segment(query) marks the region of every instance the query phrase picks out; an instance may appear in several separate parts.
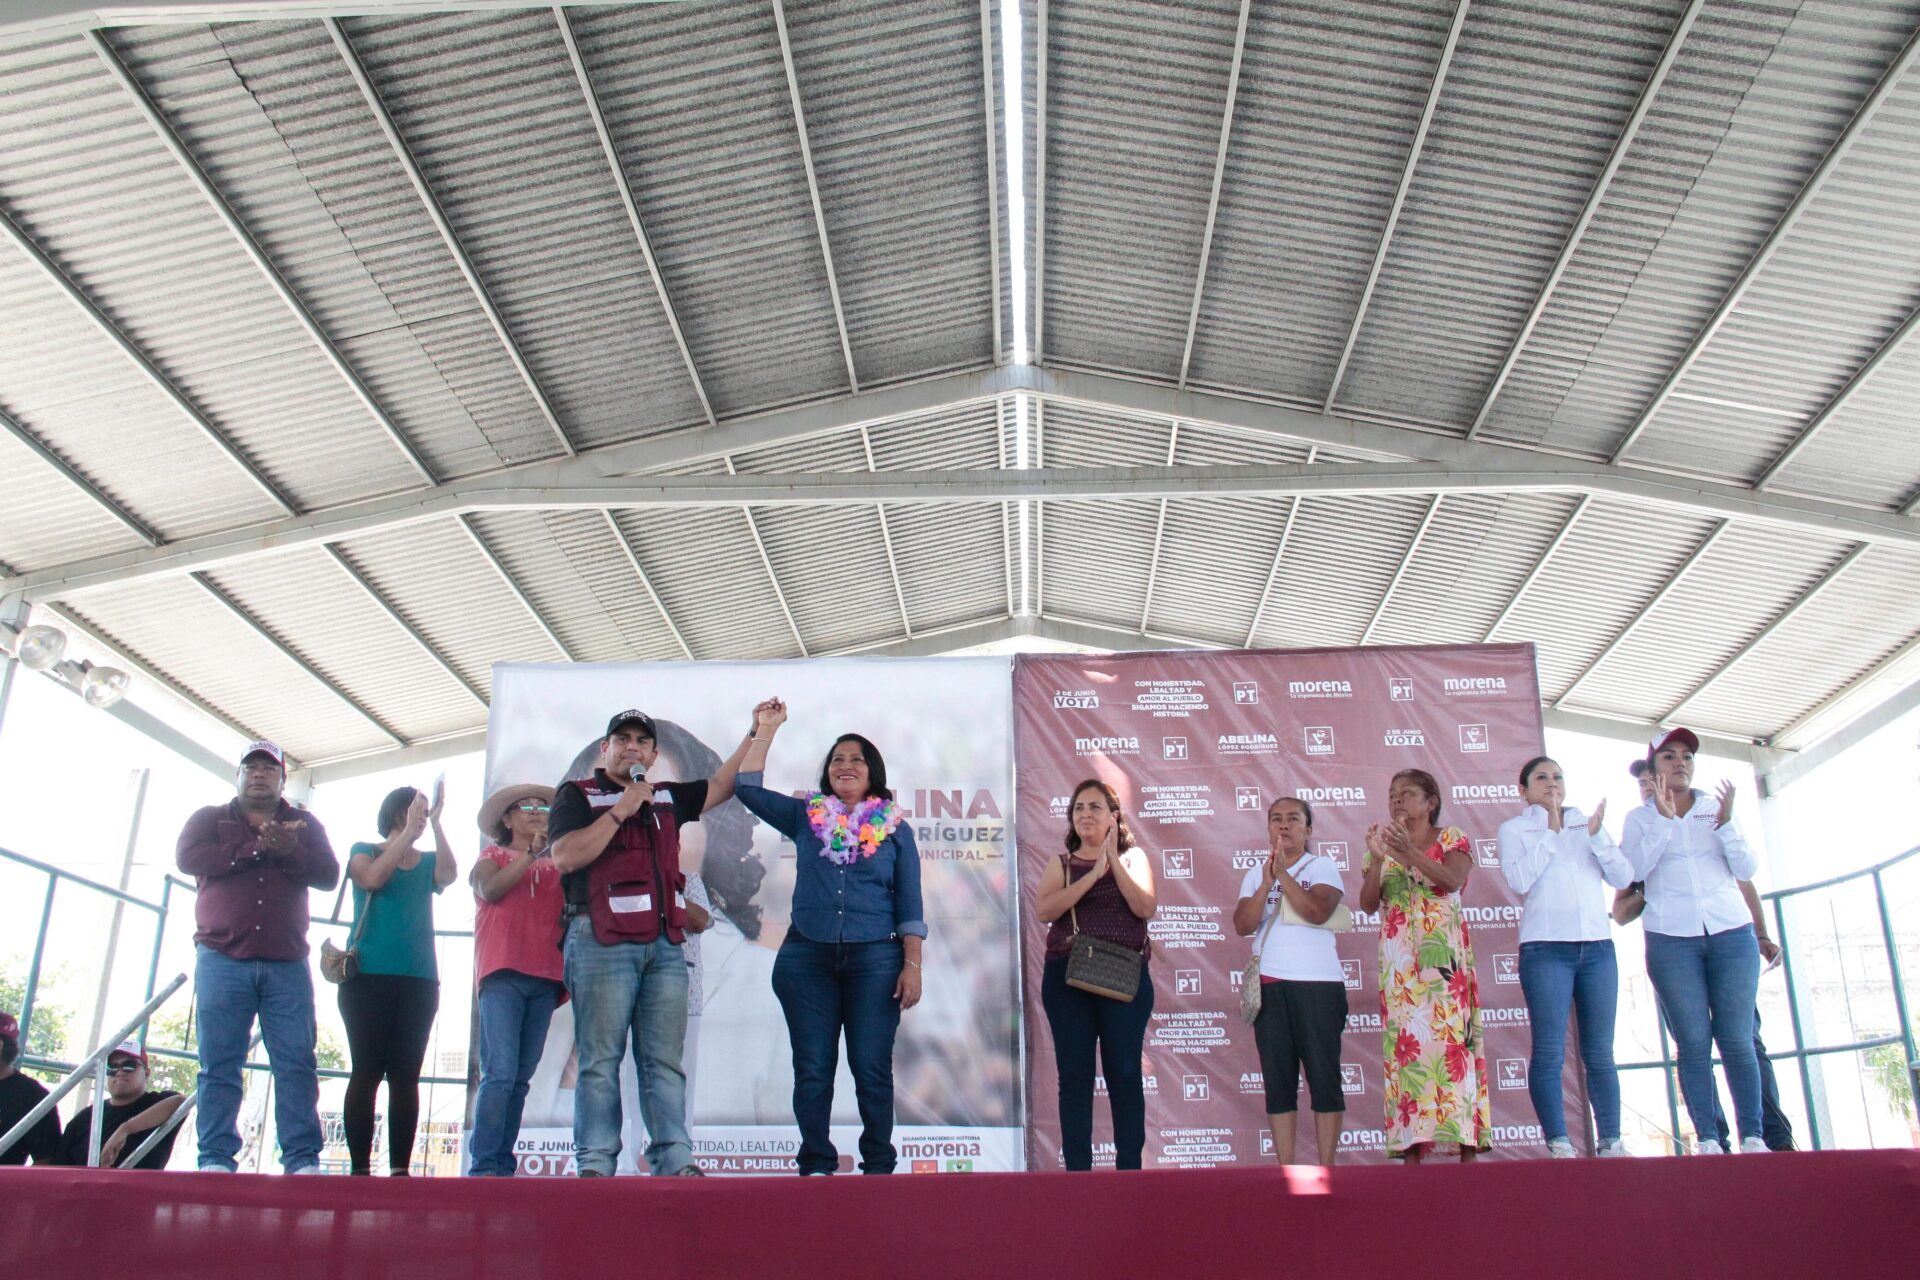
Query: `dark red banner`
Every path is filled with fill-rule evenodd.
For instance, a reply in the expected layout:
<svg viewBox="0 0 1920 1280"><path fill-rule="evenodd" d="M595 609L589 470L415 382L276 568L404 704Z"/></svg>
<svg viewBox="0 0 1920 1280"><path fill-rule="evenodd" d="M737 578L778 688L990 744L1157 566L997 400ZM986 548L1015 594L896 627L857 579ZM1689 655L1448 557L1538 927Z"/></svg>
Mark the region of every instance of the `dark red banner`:
<svg viewBox="0 0 1920 1280"><path fill-rule="evenodd" d="M1283 794L1308 798L1314 809L1313 849L1341 868L1357 927L1338 939L1350 997L1342 1061L1347 1110L1341 1160L1362 1163L1384 1160L1377 918L1358 912L1366 826L1387 820L1387 782L1400 768L1423 767L1441 783L1441 826L1459 826L1473 842L1476 868L1463 893L1478 973L1497 1158L1545 1155L1526 1087L1530 1032L1517 966L1519 906L1499 871L1498 826L1520 809L1517 771L1544 747L1533 646L1519 645L1020 656L1014 682L1029 1117L1028 1168L1060 1169L1057 1083L1051 1037L1039 994L1046 927L1033 914L1034 889L1044 865L1063 851L1068 799L1075 782L1096 775L1116 786L1156 875L1159 909L1151 927L1156 1004L1146 1039L1147 1167L1198 1167L1272 1161L1258 1057L1250 1028L1239 1019L1239 984L1252 940L1235 936L1231 919L1244 875L1268 855L1265 809ZM1095 1165L1112 1165L1110 1119L1102 1085L1095 1100ZM1569 1116L1585 1114L1585 1099L1569 1062ZM1311 1152L1311 1124L1302 1122L1302 1153Z"/></svg>

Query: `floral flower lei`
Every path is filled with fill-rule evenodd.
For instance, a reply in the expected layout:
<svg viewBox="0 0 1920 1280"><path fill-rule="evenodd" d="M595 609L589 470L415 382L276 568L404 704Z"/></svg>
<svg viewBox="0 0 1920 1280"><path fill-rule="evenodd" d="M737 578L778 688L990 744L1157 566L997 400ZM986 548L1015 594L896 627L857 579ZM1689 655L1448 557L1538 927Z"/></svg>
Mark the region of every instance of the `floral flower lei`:
<svg viewBox="0 0 1920 1280"><path fill-rule="evenodd" d="M808 801L807 814L811 828L822 844L821 855L840 866L851 865L861 858L871 857L899 824L902 816L897 802L877 797L864 799L850 810L842 801L829 793L814 793Z"/></svg>

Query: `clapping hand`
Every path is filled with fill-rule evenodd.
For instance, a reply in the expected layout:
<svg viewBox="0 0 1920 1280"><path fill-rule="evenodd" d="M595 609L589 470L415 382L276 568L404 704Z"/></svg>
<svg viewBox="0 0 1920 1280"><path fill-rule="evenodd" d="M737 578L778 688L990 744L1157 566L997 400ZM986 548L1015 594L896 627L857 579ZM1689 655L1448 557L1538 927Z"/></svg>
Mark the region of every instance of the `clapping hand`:
<svg viewBox="0 0 1920 1280"><path fill-rule="evenodd" d="M1590 836L1595 836L1599 834L1602 828L1606 805L1606 801L1603 796L1588 819L1587 828Z"/></svg>
<svg viewBox="0 0 1920 1280"><path fill-rule="evenodd" d="M1652 796L1653 802L1657 813L1663 818L1673 818L1678 815L1670 793L1663 784L1656 782Z"/></svg>
<svg viewBox="0 0 1920 1280"><path fill-rule="evenodd" d="M293 853L296 847L296 833L306 825L304 820L295 819L285 822L267 820L260 825L257 831L257 847L263 854L278 859L282 859Z"/></svg>
<svg viewBox="0 0 1920 1280"><path fill-rule="evenodd" d="M427 796L417 791L408 808L404 831L407 842L411 843L419 837L425 829L429 816L429 806Z"/></svg>
<svg viewBox="0 0 1920 1280"><path fill-rule="evenodd" d="M1716 828L1725 826L1732 819L1735 785L1729 780L1722 782L1717 791L1719 805L1715 820Z"/></svg>

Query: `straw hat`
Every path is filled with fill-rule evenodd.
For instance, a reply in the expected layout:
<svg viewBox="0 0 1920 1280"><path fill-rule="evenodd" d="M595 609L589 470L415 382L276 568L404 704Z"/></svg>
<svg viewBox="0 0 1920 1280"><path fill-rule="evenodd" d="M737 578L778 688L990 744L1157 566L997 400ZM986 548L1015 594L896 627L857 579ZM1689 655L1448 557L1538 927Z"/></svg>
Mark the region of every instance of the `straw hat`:
<svg viewBox="0 0 1920 1280"><path fill-rule="evenodd" d="M490 839L501 838L503 820L509 809L527 799L535 799L550 805L556 791L553 787L534 784L519 784L502 788L488 797L478 812L477 823L479 830Z"/></svg>

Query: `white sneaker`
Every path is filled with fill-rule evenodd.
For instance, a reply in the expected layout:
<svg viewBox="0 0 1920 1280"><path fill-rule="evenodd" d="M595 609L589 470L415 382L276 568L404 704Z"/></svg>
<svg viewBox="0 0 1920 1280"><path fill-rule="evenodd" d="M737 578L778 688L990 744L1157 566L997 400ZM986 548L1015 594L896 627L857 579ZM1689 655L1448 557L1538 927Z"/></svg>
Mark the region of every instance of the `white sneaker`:
<svg viewBox="0 0 1920 1280"><path fill-rule="evenodd" d="M1572 1159L1577 1158L1577 1153L1570 1140L1564 1136L1548 1140L1547 1147L1549 1157L1556 1159Z"/></svg>
<svg viewBox="0 0 1920 1280"><path fill-rule="evenodd" d="M1763 1138L1757 1137L1747 1137L1742 1139L1739 1150L1740 1154L1765 1154L1770 1153L1770 1149L1766 1144Z"/></svg>
<svg viewBox="0 0 1920 1280"><path fill-rule="evenodd" d="M1705 1155L1728 1154L1728 1148L1724 1146L1716 1139L1697 1137L1694 1146L1694 1155Z"/></svg>
<svg viewBox="0 0 1920 1280"><path fill-rule="evenodd" d="M1630 1157L1632 1155L1622 1138L1616 1138L1601 1143L1597 1149L1596 1156L1603 1158Z"/></svg>

